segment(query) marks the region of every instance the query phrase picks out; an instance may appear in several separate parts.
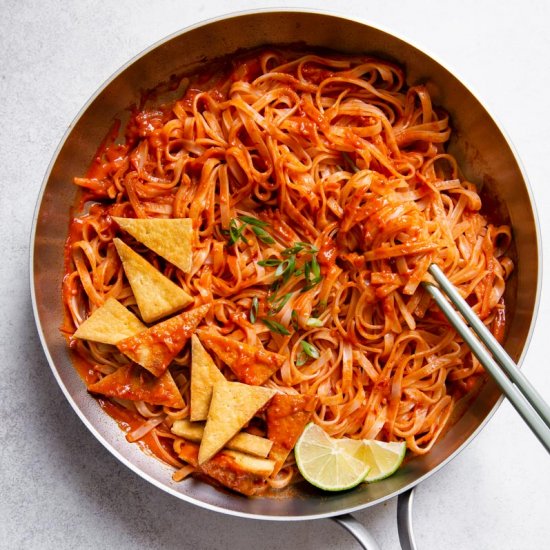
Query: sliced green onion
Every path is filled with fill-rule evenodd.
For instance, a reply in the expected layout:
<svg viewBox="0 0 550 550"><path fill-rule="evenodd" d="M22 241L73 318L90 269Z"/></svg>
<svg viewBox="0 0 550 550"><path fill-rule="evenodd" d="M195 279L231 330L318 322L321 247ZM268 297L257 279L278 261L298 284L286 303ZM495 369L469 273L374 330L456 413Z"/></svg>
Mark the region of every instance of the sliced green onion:
<svg viewBox="0 0 550 550"><path fill-rule="evenodd" d="M275 272L275 277L279 277L283 275L283 274L288 268L289 264L289 260L287 259L280 263Z"/></svg>
<svg viewBox="0 0 550 550"><path fill-rule="evenodd" d="M287 328L282 325L279 323L271 319L261 319L262 322L273 332L283 335L290 335L290 333Z"/></svg>
<svg viewBox="0 0 550 550"><path fill-rule="evenodd" d="M306 324L308 327L312 327L316 328L321 327L323 326L323 322L319 319L314 317L310 317L306 322Z"/></svg>
<svg viewBox="0 0 550 550"><path fill-rule="evenodd" d="M287 282L290 277L295 270L296 265L296 261L295 256L291 256L283 261L277 268L275 272L275 277L282 277L283 281Z"/></svg>
<svg viewBox="0 0 550 550"><path fill-rule="evenodd" d="M291 317L291 323L295 331L296 329L296 332L299 328L298 319L298 313L295 311L297 310L292 310Z"/></svg>
<svg viewBox="0 0 550 550"><path fill-rule="evenodd" d="M272 258L264 260L261 260L257 262L259 266L266 267L272 267L279 266L282 262L283 261L278 259Z"/></svg>
<svg viewBox="0 0 550 550"><path fill-rule="evenodd" d="M302 290L302 293L312 288L321 282L322 278L320 270L320 266L315 256L313 256L311 260L304 265L304 276L306 281L306 285Z"/></svg>
<svg viewBox="0 0 550 550"><path fill-rule="evenodd" d="M252 300L252 302L249 314L249 319L251 323L255 323L257 317L259 305L259 301L257 297L255 295Z"/></svg>
<svg viewBox="0 0 550 550"><path fill-rule="evenodd" d="M282 281L280 279L276 279L270 286L269 288L271 292L275 293L278 290L281 285Z"/></svg>
<svg viewBox="0 0 550 550"><path fill-rule="evenodd" d="M318 262L316 257L314 256L311 261L311 270L317 282L320 282L321 278L320 266Z"/></svg>
<svg viewBox="0 0 550 550"><path fill-rule="evenodd" d="M314 359L316 359L320 357L320 355L319 351L316 347L304 340L301 340L301 345L305 354Z"/></svg>
<svg viewBox="0 0 550 550"><path fill-rule="evenodd" d="M260 227L253 225L251 225L251 229L262 242L266 244L273 244L276 242L275 241L265 230Z"/></svg>
<svg viewBox="0 0 550 550"><path fill-rule="evenodd" d="M271 313L278 313L286 304L292 296L293 294L292 292L284 294L283 296L273 296L268 300L272 302Z"/></svg>
<svg viewBox="0 0 550 550"><path fill-rule="evenodd" d="M245 223L250 225L253 226L263 228L263 227L267 227L270 225L269 223L250 216L246 216L242 215L243 216L239 216L239 219Z"/></svg>
<svg viewBox="0 0 550 550"><path fill-rule="evenodd" d="M249 243L242 234L246 226L245 223L239 227L236 220L232 219L230 223L229 234L230 232L230 238L228 242L229 245L235 245L240 238L247 244Z"/></svg>
<svg viewBox="0 0 550 550"><path fill-rule="evenodd" d="M264 228L265 227L269 226L269 223L250 216L240 216L238 219L243 223L239 226L237 223L237 219L231 219L229 230L229 238L228 245L234 245L241 239L244 243L248 244L247 239L242 234L246 227L249 226L259 239L266 244L275 244L274 240Z"/></svg>
<svg viewBox="0 0 550 550"><path fill-rule="evenodd" d="M305 284L301 291L304 292L312 288L322 280L321 269L316 256L318 252L318 248L309 243L303 242L296 242L293 246L283 250L281 253L284 259L269 258L264 260L260 260L257 264L263 267L276 267L274 274L275 281L271 285L271 291L276 292L281 285L288 282L292 276L297 277L304 276L305 280ZM271 236L264 230L260 227L253 227L250 229L264 242L269 243L274 242ZM297 258L300 253L309 254L310 259L297 269Z"/></svg>
<svg viewBox="0 0 550 550"><path fill-rule="evenodd" d="M306 251L313 254L317 253L318 249L313 245L309 243L303 242L296 242L293 246L286 249L282 251L282 254L286 256L291 255L296 255L302 251Z"/></svg>

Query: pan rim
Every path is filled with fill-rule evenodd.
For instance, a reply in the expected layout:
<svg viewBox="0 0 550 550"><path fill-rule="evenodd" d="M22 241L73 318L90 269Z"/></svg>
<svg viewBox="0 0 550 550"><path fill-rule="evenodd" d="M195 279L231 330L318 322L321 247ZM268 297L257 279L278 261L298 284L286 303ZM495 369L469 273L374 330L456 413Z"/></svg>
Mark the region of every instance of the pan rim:
<svg viewBox="0 0 550 550"><path fill-rule="evenodd" d="M505 397L500 396L492 408L471 434L447 457L424 474L400 489L368 502L334 511L303 515L271 515L263 513L257 514L235 510L209 503L175 490L166 484L154 478L119 452L96 428L84 414L61 378L49 349L39 316L34 276L35 272L35 246L39 215L46 189L55 163L74 127L96 99L120 74L149 53L176 38L191 31L221 21L258 14L297 13L321 15L356 23L381 31L402 41L423 53L460 81L473 97L477 100L493 121L507 144L522 176L533 214L535 230L535 243L537 255L537 279L532 316L518 364L520 368L526 356L532 339L539 309L542 285L542 253L540 224L533 192L524 166L513 143L500 122L487 105L487 101L480 101L478 94L473 91L471 85L455 70L446 63L442 63L429 49L390 29L366 19L353 17L329 10L309 8L287 7L241 10L206 19L183 28L162 38L133 56L106 79L93 93L75 115L54 151L43 178L34 210L30 241L29 274L33 314L40 341L51 370L58 384L69 403L82 422L100 443L117 459L135 473L156 487L184 501L209 510L237 517L270 521L304 521L329 518L361 510L379 504L411 489L441 469L467 447L485 426L496 412Z"/></svg>

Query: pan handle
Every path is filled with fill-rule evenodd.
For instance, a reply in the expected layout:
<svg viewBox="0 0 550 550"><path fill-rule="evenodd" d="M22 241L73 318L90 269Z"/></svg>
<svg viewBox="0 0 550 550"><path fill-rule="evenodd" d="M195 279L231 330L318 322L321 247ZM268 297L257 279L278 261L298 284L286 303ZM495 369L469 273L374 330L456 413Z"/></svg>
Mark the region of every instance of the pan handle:
<svg viewBox="0 0 550 550"><path fill-rule="evenodd" d="M417 550L412 528L412 512L414 488L399 495L397 505L397 523L399 538L402 550ZM376 541L368 531L355 517L350 514L345 514L330 518L339 524L347 530L358 542L363 550L380 550Z"/></svg>
<svg viewBox="0 0 550 550"><path fill-rule="evenodd" d="M402 493L398 496L397 509L397 525L399 538L402 550L417 550L412 525L412 512L414 492L414 487Z"/></svg>
<svg viewBox="0 0 550 550"><path fill-rule="evenodd" d="M375 540L365 527L353 516L349 513L333 517L331 519L339 524L349 532L359 543L362 549L367 550L380 550L380 548Z"/></svg>

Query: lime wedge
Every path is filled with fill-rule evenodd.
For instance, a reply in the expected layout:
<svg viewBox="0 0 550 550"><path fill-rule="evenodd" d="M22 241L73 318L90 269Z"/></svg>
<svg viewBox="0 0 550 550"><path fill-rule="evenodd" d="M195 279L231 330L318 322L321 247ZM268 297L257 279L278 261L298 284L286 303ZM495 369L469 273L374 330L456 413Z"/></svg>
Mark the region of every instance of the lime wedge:
<svg viewBox="0 0 550 550"><path fill-rule="evenodd" d="M374 440L363 440L364 448L360 457L371 467L364 481L369 482L379 481L393 474L399 467L402 463L406 452L406 446L405 442L392 442L388 443Z"/></svg>
<svg viewBox="0 0 550 550"><path fill-rule="evenodd" d="M303 477L314 486L327 491L338 491L353 488L364 480L370 469L369 464L360 458L364 453L363 449L364 443L360 440L354 440L347 438L334 439L329 436L317 425L310 423L305 428L294 449L297 465Z"/></svg>

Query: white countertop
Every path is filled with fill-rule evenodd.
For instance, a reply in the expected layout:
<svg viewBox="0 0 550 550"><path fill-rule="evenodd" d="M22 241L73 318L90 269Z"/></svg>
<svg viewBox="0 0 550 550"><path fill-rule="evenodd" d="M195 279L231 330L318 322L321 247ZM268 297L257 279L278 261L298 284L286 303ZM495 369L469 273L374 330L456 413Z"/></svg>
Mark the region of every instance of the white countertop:
<svg viewBox="0 0 550 550"><path fill-rule="evenodd" d="M255 7L308 7L333 10L391 29L431 53L471 86L511 136L531 181L545 241L545 257L549 259L550 209L550 60L550 3L546 1L428 1L348 0L345 4L332 1L178 1L52 2L2 0L0 24L0 248L4 259L0 264L0 353L2 374L0 378L0 549L141 548L189 549L294 548L309 550L358 548L352 537L331 521L275 523L239 519L199 509L155 489L115 460L89 433L66 402L51 373L37 337L31 307L28 279L28 247L34 206L46 168L59 141L78 110L101 83L132 56L167 35L206 18ZM419 549L462 549L537 550L550 547L550 458L509 404L505 402L473 443L441 471L419 486L415 498L414 525ZM523 369L545 398L550 401L550 371L548 345L550 334L549 275L544 278L542 303L533 340ZM395 520L396 502L391 501L355 514L370 529L383 550L399 548Z"/></svg>

